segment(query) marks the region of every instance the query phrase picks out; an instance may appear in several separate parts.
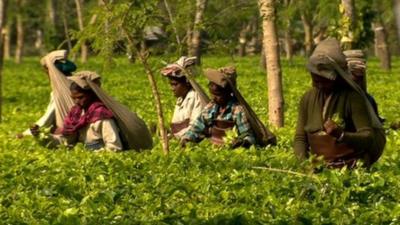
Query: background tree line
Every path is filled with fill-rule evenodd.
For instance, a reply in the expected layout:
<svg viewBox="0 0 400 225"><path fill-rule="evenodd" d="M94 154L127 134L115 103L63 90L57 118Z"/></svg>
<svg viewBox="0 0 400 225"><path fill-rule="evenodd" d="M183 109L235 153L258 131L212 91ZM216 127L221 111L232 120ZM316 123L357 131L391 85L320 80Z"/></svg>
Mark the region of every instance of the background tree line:
<svg viewBox="0 0 400 225"><path fill-rule="evenodd" d="M158 47L152 49L154 54L165 53L199 55L203 53L238 55L239 56L260 54L262 47L262 32L260 15L257 1L237 0L216 1L212 0L160 0L152 2L156 5L149 14L154 18L153 24L145 26L145 44ZM280 47L280 53L289 59L294 55L309 55L315 44L328 35L335 36L344 40L352 39L353 47L364 48L374 55L374 36L376 42L383 42L376 45L381 46L384 41L393 54L398 55L400 51L400 32L398 28L400 21L400 0L377 1L363 0L356 1L346 0L282 0L276 2L278 35ZM102 4L119 3L124 1L102 0L17 0L9 1L6 10L6 16L2 31L4 39L4 55L6 59L13 58L18 64L24 56L35 55L42 55L46 52L58 48L64 48L71 49L79 43L80 48L75 48L75 53L81 54L80 59L85 62L88 56L96 54L98 50L93 47L90 39L83 42L79 41L79 32L94 23L98 18L99 8ZM129 52L128 47L122 42L113 47L113 51L123 54Z"/></svg>

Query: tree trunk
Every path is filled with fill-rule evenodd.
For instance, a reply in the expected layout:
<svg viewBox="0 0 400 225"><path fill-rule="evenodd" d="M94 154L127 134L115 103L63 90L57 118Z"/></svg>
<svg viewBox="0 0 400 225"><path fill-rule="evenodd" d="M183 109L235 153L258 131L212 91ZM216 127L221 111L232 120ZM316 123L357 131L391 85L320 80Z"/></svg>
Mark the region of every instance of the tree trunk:
<svg viewBox="0 0 400 225"><path fill-rule="evenodd" d="M10 34L11 30L10 23L7 23L7 24L3 30L4 32L4 39L3 43L4 55L4 59L8 59L7 60L11 58L11 49L10 44L11 46L10 38Z"/></svg>
<svg viewBox="0 0 400 225"><path fill-rule="evenodd" d="M266 55L264 49L264 44L262 44L261 54L260 59L260 66L262 70L266 71L267 67L266 62Z"/></svg>
<svg viewBox="0 0 400 225"><path fill-rule="evenodd" d="M244 57L246 54L246 50L247 38L249 30L249 25L247 24L248 25L243 25L241 30L239 34L239 41L238 54L240 57Z"/></svg>
<svg viewBox="0 0 400 225"><path fill-rule="evenodd" d="M183 50L181 42L178 31L176 27L176 26L171 10L169 6L168 0L164 0L164 5L167 12L168 13L168 17L170 21L172 27L174 31L176 40L178 47L178 54L181 55Z"/></svg>
<svg viewBox="0 0 400 225"><path fill-rule="evenodd" d="M193 27L191 22L189 21L188 21L186 33L186 40L187 50L187 54L189 54L190 50L192 47L192 36L193 32L192 32Z"/></svg>
<svg viewBox="0 0 400 225"><path fill-rule="evenodd" d="M312 20L308 18L308 16L303 13L301 16L302 24L303 22L304 34L305 35L304 37L305 53L307 57L311 55L313 48L313 25L311 21Z"/></svg>
<svg viewBox="0 0 400 225"><path fill-rule="evenodd" d="M54 31L56 31L56 16L55 9L54 0L47 0L47 6L48 16L48 20L49 24Z"/></svg>
<svg viewBox="0 0 400 225"><path fill-rule="evenodd" d="M286 30L285 29L284 42L286 55L286 59L290 62L292 61L293 55L293 45L291 33L292 32L290 24L289 24Z"/></svg>
<svg viewBox="0 0 400 225"><path fill-rule="evenodd" d="M293 54L293 45L291 33L292 31L292 25L291 18L287 18L288 21L287 22L286 28L284 34L284 44L285 48L286 58L290 63L292 62ZM284 2L284 6L287 8L289 8L291 4L291 1L289 0L285 0Z"/></svg>
<svg viewBox="0 0 400 225"><path fill-rule="evenodd" d="M256 55L259 50L261 39L258 30L259 32L259 26L258 19L256 16L255 18L251 20L249 26L250 26L249 30L250 40L247 41L246 45L246 49L245 51L247 55L252 55L250 56Z"/></svg>
<svg viewBox="0 0 400 225"><path fill-rule="evenodd" d="M383 25L380 21L373 23L374 32L375 36L374 38L375 52L376 56L380 59L381 68L387 71L391 70L391 60L390 53L387 42L387 36L386 31Z"/></svg>
<svg viewBox="0 0 400 225"><path fill-rule="evenodd" d="M3 53L4 53L3 49L4 43L4 37L2 32L0 32L0 123L2 120L2 108L3 100L2 93L2 89L3 83L2 85L3 79L3 75L2 71L3 67ZM7 2L7 0L0 0L0 31L2 31L4 26L5 26L6 22Z"/></svg>
<svg viewBox="0 0 400 225"><path fill-rule="evenodd" d="M394 14L396 22L397 39L398 45L400 47L400 0L393 0L393 6ZM399 50L400 48L397 49Z"/></svg>
<svg viewBox="0 0 400 225"><path fill-rule="evenodd" d="M342 32L341 42L344 50L349 50L353 48L354 48L354 42L355 44L354 36L353 32L355 27L355 14L354 1L352 0L341 0L341 7L343 7L342 20Z"/></svg>
<svg viewBox="0 0 400 225"><path fill-rule="evenodd" d="M23 24L22 5L22 1L17 1L17 7L16 24L17 38L15 56L15 61L18 65L19 64L22 62L22 57L24 45L24 29Z"/></svg>
<svg viewBox="0 0 400 225"><path fill-rule="evenodd" d="M196 10L194 24L192 32L191 43L191 45L189 51L189 55L191 56L195 56L197 57L196 61L197 65L201 65L201 33L202 29L201 28L203 21L204 12L207 4L207 0L196 0Z"/></svg>
<svg viewBox="0 0 400 225"><path fill-rule="evenodd" d="M82 4L81 0L75 0L77 16L79 28L80 31L83 31L84 27L83 17L82 12ZM86 63L88 58L88 47L86 42L83 42L81 45L81 61L82 63Z"/></svg>
<svg viewBox="0 0 400 225"><path fill-rule="evenodd" d="M36 32L36 39L34 44L35 48L39 51L40 55L44 55L45 53L45 51L43 43L43 32L39 29L37 29Z"/></svg>
<svg viewBox="0 0 400 225"><path fill-rule="evenodd" d="M284 125L283 102L282 79L280 62L278 37L276 27L276 17L275 8L276 0L259 0L258 3L259 3L260 15L262 16L263 38L264 50L266 54L267 71L268 89L269 116L269 120L271 124L277 127L281 127Z"/></svg>
<svg viewBox="0 0 400 225"><path fill-rule="evenodd" d="M63 24L65 39L67 43L68 48L68 52L71 52L72 47L71 38L69 33L69 29L68 22L66 18L65 12L61 12L61 13Z"/></svg>

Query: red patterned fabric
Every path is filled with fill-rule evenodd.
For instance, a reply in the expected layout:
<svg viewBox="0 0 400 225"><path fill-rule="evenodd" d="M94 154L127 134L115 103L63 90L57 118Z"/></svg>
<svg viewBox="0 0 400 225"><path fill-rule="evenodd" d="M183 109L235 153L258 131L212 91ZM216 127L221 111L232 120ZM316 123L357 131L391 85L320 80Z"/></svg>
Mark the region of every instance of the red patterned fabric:
<svg viewBox="0 0 400 225"><path fill-rule="evenodd" d="M71 135L76 133L80 129L91 123L93 123L99 120L112 118L114 113L110 110L100 101L96 101L91 104L86 112L82 116L82 110L83 110L80 106L76 105L72 107L70 111L64 120L64 126L62 132L63 135Z"/></svg>

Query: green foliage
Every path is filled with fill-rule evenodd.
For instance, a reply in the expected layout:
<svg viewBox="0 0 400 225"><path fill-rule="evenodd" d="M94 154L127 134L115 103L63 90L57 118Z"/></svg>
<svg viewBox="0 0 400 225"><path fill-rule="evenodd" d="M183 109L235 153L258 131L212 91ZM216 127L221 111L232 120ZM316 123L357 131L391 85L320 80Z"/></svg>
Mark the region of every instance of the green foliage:
<svg viewBox="0 0 400 225"><path fill-rule="evenodd" d="M90 152L79 145L72 149L49 150L41 146L31 138L16 140L13 136L27 127L43 113L47 104L50 90L48 81L36 58L28 58L21 67L6 61L4 73L4 121L0 126L0 224L309 224L398 224L400 217L400 173L399 160L400 132L388 130L388 142L382 158L368 172L361 168L352 171L322 169L317 173L313 173L309 162L300 163L295 159L292 148L298 101L311 84L310 78L305 69L305 61L296 57L290 66L283 60L283 73L286 126L275 131L279 142L277 146L264 149L255 148L230 150L225 147L214 148L205 140L199 145L192 145L182 151L175 140L171 142L171 155L163 156L159 140L155 138L155 147L150 151L138 153L132 151L120 153L100 152ZM115 66L102 75L104 89L113 96L139 114L148 123L157 121L149 85L143 76L144 72L140 64L130 64L124 59L115 59ZM204 67L219 67L229 64L236 64L238 72L238 87L246 99L263 121L267 120L267 104L265 74L258 66L259 57L246 57L235 63L229 57L204 57ZM391 122L398 118L399 80L393 77L400 72L395 63L392 73L380 71L377 59L370 59L368 68L369 91L379 103L381 115ZM168 85L168 81L159 76L156 81L159 83L167 120L171 119L175 100ZM102 66L100 61L93 59L84 68L78 65L80 69L98 70ZM162 59L157 59L153 64L160 69ZM199 77L200 84L205 84L205 78Z"/></svg>

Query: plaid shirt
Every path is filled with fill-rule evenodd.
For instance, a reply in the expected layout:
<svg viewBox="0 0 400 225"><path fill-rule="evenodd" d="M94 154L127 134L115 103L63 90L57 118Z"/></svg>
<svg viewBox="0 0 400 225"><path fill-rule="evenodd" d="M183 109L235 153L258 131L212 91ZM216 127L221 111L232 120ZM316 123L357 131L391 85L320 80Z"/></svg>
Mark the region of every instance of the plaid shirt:
<svg viewBox="0 0 400 225"><path fill-rule="evenodd" d="M247 117L242 106L236 101L232 100L227 104L226 108L220 111L220 107L217 103L211 102L206 105L202 112L190 127L188 131L184 134L183 139L196 142L201 141L206 136L208 129L212 127L215 120L220 120L233 121L237 130L239 139L245 140L252 144L255 144L255 137Z"/></svg>

